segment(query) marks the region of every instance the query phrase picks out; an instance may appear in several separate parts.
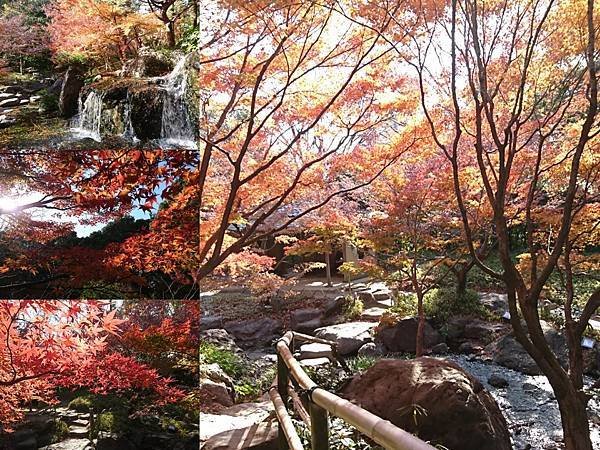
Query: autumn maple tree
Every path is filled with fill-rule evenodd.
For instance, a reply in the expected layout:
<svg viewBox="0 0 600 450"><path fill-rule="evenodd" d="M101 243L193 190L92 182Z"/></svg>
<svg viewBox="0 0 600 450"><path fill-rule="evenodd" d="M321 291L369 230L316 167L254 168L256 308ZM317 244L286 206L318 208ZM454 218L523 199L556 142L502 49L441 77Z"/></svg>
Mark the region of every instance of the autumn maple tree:
<svg viewBox="0 0 600 450"><path fill-rule="evenodd" d="M56 401L56 391L57 387L74 388L85 387L96 393L123 392L134 390L152 397L154 406L175 401L182 397L183 393L171 385L171 381L160 377L157 371L128 356L115 352L107 342L111 336L117 336L126 321L116 317L117 310L109 310L109 304L97 301L2 300L0 304L0 410L0 430L9 431L13 423L21 418L23 407L33 400L40 400L51 403Z"/></svg>

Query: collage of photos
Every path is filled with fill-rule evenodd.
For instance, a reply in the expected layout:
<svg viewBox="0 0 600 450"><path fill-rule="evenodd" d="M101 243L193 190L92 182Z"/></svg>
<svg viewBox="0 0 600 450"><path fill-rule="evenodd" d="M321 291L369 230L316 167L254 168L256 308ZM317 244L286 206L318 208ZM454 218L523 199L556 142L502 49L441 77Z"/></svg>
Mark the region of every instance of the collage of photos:
<svg viewBox="0 0 600 450"><path fill-rule="evenodd" d="M0 0L0 450L600 450L600 0Z"/></svg>

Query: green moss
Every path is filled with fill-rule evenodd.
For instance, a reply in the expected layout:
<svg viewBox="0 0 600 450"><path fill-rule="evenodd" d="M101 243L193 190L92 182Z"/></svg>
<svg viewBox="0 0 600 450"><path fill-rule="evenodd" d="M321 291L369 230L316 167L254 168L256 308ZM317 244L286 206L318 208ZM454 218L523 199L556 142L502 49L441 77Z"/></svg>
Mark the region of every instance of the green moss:
<svg viewBox="0 0 600 450"><path fill-rule="evenodd" d="M212 364L216 363L226 374L235 379L240 379L246 372L245 364L242 358L230 350L220 348L214 344L205 342L200 344L199 356L201 364Z"/></svg>

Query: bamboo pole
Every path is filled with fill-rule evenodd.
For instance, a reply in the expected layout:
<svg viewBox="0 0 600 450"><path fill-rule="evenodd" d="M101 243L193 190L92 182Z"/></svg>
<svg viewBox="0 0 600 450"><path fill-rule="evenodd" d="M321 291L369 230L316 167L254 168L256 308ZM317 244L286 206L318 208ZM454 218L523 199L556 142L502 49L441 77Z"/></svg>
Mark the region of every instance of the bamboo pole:
<svg viewBox="0 0 600 450"><path fill-rule="evenodd" d="M310 379L299 363L293 356L288 346L294 338L294 332L287 332L277 344L278 359L288 367L288 375L292 377L301 388L311 392L311 402L333 415L342 419L379 444L390 450L435 450L435 448L409 433L397 427L390 422L375 415L368 411L317 386L315 382Z"/></svg>
<svg viewBox="0 0 600 450"><path fill-rule="evenodd" d="M279 444L281 444L281 437L285 442L286 448L290 448L292 450L304 450L302 443L296 431L282 399L279 393L275 388L278 385L275 379L269 391L269 395L274 406L279 425Z"/></svg>
<svg viewBox="0 0 600 450"><path fill-rule="evenodd" d="M292 386L288 386L288 393L291 398L293 403L294 409L299 416L306 425L310 427L310 416L300 398Z"/></svg>
<svg viewBox="0 0 600 450"><path fill-rule="evenodd" d="M278 354L277 359L277 372L276 383L278 396L285 411L285 406L288 397L287 390L287 386L289 382L288 368L285 363L281 355ZM278 433L278 450L288 450L289 447L285 432L281 422ZM272 392L275 389L271 389Z"/></svg>
<svg viewBox="0 0 600 450"><path fill-rule="evenodd" d="M309 402L309 409L311 428L311 450L329 450L329 436L328 413L326 409L322 408L313 402Z"/></svg>

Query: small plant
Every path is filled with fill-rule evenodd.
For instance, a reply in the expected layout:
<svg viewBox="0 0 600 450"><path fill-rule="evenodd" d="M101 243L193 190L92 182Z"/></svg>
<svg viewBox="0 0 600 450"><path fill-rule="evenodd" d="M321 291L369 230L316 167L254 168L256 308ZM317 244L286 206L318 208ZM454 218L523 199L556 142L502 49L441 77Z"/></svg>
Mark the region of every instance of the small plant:
<svg viewBox="0 0 600 450"><path fill-rule="evenodd" d="M64 440L69 434L69 428L68 424L61 420L55 420L51 422L49 433L50 437L50 444L58 443Z"/></svg>
<svg viewBox="0 0 600 450"><path fill-rule="evenodd" d="M346 295L344 305L343 316L348 320L353 320L359 318L362 314L364 309L364 305L361 299L353 295Z"/></svg>
<svg viewBox="0 0 600 450"><path fill-rule="evenodd" d="M92 406L92 397L85 395L74 398L68 405L68 408L74 410L78 412L89 412Z"/></svg>
<svg viewBox="0 0 600 450"><path fill-rule="evenodd" d="M367 370L375 364L379 359L374 357L369 356L365 356L359 355L359 356L347 360L348 367L354 372L363 372Z"/></svg>
<svg viewBox="0 0 600 450"><path fill-rule="evenodd" d="M246 368L243 359L232 351L221 348L214 344L205 342L200 344L200 348L199 352L201 364L211 364L216 363L226 374L235 379L240 379L246 372Z"/></svg>
<svg viewBox="0 0 600 450"><path fill-rule="evenodd" d="M417 404L411 404L406 406L399 409L398 412L402 415L410 414L416 430L418 429L419 423L420 418L428 415L427 410L423 407Z"/></svg>
<svg viewBox="0 0 600 450"><path fill-rule="evenodd" d="M465 294L461 296L457 296L456 292L452 289L442 289L434 289L425 296L424 307L426 316L438 323L445 323L450 317L458 315L469 315L479 317L485 319L489 319L490 315L486 308L482 305L476 292L468 289Z"/></svg>
<svg viewBox="0 0 600 450"><path fill-rule="evenodd" d="M45 89L40 92L40 105L45 112L53 112L58 110L59 106L59 100L57 95L49 92Z"/></svg>
<svg viewBox="0 0 600 450"><path fill-rule="evenodd" d="M394 305L388 310L391 312L403 317L411 317L417 315L417 299L415 293L403 292L399 292L395 298Z"/></svg>

